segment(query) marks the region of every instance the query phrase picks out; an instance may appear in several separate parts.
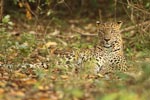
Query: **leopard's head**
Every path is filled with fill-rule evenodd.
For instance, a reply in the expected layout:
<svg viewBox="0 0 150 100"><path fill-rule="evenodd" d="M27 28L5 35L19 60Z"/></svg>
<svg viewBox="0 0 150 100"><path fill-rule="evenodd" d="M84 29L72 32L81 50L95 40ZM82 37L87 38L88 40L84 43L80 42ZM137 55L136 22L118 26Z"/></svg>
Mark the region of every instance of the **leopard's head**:
<svg viewBox="0 0 150 100"><path fill-rule="evenodd" d="M96 22L97 26L98 36L99 37L101 46L105 47L106 48L116 47L114 46L119 45L117 46L122 45L122 40L121 36L120 32L121 34L120 30L122 23L121 21L115 22L111 22L101 23L98 21Z"/></svg>

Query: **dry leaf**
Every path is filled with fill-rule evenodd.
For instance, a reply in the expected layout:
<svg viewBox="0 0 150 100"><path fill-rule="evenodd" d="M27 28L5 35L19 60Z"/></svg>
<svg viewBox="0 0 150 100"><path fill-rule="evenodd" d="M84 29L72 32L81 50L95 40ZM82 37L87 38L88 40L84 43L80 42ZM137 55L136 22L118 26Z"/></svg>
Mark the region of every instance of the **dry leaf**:
<svg viewBox="0 0 150 100"><path fill-rule="evenodd" d="M50 88L47 86L43 86L42 85L38 86L38 89L41 90L48 90Z"/></svg>
<svg viewBox="0 0 150 100"><path fill-rule="evenodd" d="M11 91L11 95L20 96L25 96L24 92L20 91Z"/></svg>
<svg viewBox="0 0 150 100"><path fill-rule="evenodd" d="M0 87L0 94L3 94L4 93L4 89L1 89Z"/></svg>
<svg viewBox="0 0 150 100"><path fill-rule="evenodd" d="M23 6L22 2L19 2L18 4L21 9Z"/></svg>
<svg viewBox="0 0 150 100"><path fill-rule="evenodd" d="M105 76L99 73L98 75L97 73L97 76L103 78Z"/></svg>
<svg viewBox="0 0 150 100"><path fill-rule="evenodd" d="M15 71L15 77L20 78L26 78L27 77L26 74L23 74L17 71Z"/></svg>
<svg viewBox="0 0 150 100"><path fill-rule="evenodd" d="M7 84L1 81L0 82L0 86L3 87Z"/></svg>
<svg viewBox="0 0 150 100"><path fill-rule="evenodd" d="M68 79L70 77L66 75L64 75L59 76L63 79Z"/></svg>
<svg viewBox="0 0 150 100"><path fill-rule="evenodd" d="M56 35L60 34L60 31L56 29L55 28L54 32L50 33L50 34L55 36Z"/></svg>
<svg viewBox="0 0 150 100"><path fill-rule="evenodd" d="M56 77L55 76L51 76L50 77L52 80L56 80Z"/></svg>
<svg viewBox="0 0 150 100"><path fill-rule="evenodd" d="M43 49L47 49L47 48L56 46L58 44L56 42L52 42L50 41L46 43L42 48Z"/></svg>
<svg viewBox="0 0 150 100"><path fill-rule="evenodd" d="M27 85L31 85L36 83L38 81L34 79L26 79L28 80L24 80L24 84Z"/></svg>

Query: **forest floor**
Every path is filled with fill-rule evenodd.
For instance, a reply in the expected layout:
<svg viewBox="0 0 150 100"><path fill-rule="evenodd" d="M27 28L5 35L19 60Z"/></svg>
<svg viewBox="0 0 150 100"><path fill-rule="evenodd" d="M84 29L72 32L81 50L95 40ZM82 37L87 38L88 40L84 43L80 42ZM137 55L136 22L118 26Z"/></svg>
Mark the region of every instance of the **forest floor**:
<svg viewBox="0 0 150 100"><path fill-rule="evenodd" d="M92 48L97 41L96 35L88 35L96 33L95 20L85 19L80 19L60 20L55 18L51 21L35 22L34 24L27 21L25 22L14 22L15 24L11 30L9 27L4 27L0 32L0 70L0 100L149 100L150 96L150 51L144 47L141 49L135 49L137 44L135 42L140 38L132 38L132 40L129 32L122 34L123 36L125 47L124 51L127 58L128 62L132 64L132 67L139 71L134 71L134 78L122 73L118 73L120 76L120 80L110 79L108 80L99 76L94 75L91 73L89 73L89 69L84 69L78 72L72 70L63 66L59 66L49 61L58 60L54 56L54 51L58 49L61 50L68 48L69 49ZM29 68L30 69L24 69L22 70L15 68L17 65L26 64L32 64L40 62L40 61L47 62L50 68L45 69L41 68L37 68L33 70ZM10 68L2 68L4 67L12 67ZM140 44L137 45L140 46Z"/></svg>

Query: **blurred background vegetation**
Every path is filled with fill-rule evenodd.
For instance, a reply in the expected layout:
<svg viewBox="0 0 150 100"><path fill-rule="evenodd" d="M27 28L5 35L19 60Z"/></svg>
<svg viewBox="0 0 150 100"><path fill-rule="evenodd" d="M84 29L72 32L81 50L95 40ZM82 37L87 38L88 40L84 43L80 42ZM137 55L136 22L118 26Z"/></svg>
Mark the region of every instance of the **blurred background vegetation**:
<svg viewBox="0 0 150 100"><path fill-rule="evenodd" d="M128 28L128 27L137 25L142 24L140 27L130 28L132 29L126 31L123 35L125 42L125 46L126 50L124 51L128 52L129 57L130 56L136 55L131 52L142 51L140 50L150 49L150 45L149 24L143 24L145 22L149 21L150 17L150 4L149 0L0 0L0 15L1 25L5 30L10 31L16 34L19 33L33 31L30 33L47 34L57 34L61 35L63 34L68 35L72 35L75 33L95 33L94 25L96 20L99 20L104 22L110 20L116 21L117 20L121 20L125 23L124 24L123 28ZM80 28L79 30L77 29Z"/></svg>

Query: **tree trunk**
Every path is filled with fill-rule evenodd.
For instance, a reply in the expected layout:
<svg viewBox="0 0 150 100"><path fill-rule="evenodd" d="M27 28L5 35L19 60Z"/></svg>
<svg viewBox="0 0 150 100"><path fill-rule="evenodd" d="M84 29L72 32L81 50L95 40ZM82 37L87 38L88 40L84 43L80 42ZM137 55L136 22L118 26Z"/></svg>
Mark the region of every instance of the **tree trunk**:
<svg viewBox="0 0 150 100"><path fill-rule="evenodd" d="M2 22L3 14L3 6L4 0L0 0L0 22Z"/></svg>

